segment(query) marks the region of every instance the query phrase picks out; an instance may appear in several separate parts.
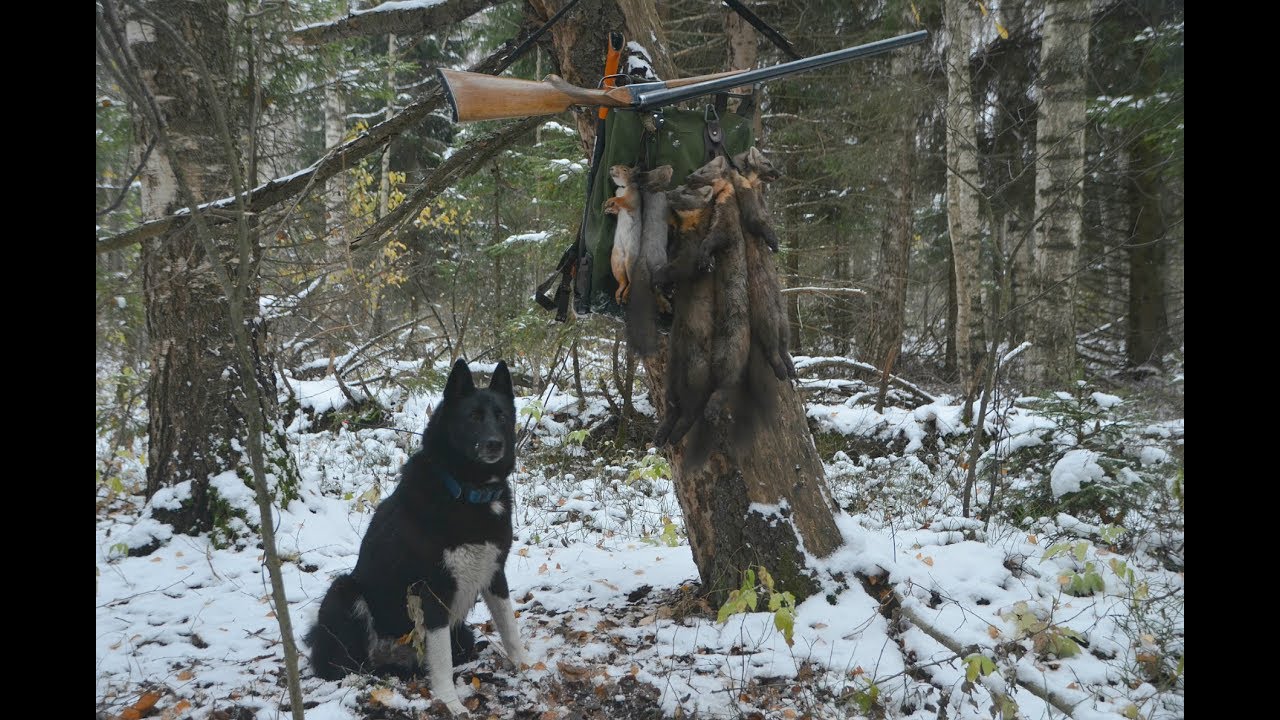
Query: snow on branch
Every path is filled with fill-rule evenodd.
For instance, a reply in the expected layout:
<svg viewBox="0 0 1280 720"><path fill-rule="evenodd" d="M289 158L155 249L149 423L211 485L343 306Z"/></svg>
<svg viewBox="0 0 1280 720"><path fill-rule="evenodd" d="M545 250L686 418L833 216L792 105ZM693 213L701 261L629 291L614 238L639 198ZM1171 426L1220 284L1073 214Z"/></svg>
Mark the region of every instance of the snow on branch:
<svg viewBox="0 0 1280 720"><path fill-rule="evenodd" d="M268 181L249 192L246 204L250 212L258 212L291 199L351 167L361 158L379 149L392 139L421 122L443 103L443 93L437 78L432 78L425 93L395 116L372 127L348 141L333 147L312 166L286 176ZM152 220L119 234L97 239L96 255L122 249L168 232L176 223L189 219L189 215L184 211ZM470 72L496 74L508 67L518 56L523 37L508 42L483 60L469 68ZM206 218L207 223L220 224L236 220L236 213L219 211L234 204L234 196L202 204L202 208L212 210Z"/></svg>
<svg viewBox="0 0 1280 720"><path fill-rule="evenodd" d="M866 291L856 288L819 287L815 286L802 286L796 287L785 288L781 290L781 294L824 294L867 295Z"/></svg>
<svg viewBox="0 0 1280 720"><path fill-rule="evenodd" d="M292 32L291 42L296 44L317 45L348 38L394 33L398 35L441 29L506 0L403 0L394 2L387 2L368 10L355 11L340 19L299 27Z"/></svg>

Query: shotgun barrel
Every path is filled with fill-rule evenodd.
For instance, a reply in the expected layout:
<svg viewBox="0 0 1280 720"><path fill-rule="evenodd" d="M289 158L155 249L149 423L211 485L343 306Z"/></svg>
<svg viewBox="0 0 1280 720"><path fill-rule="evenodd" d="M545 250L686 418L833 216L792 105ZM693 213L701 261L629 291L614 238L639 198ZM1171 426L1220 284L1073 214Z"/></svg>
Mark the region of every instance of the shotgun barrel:
<svg viewBox="0 0 1280 720"><path fill-rule="evenodd" d="M672 87L663 83L647 83L625 87L633 88L634 109L645 110L672 104L704 95L765 81L810 70L825 68L856 59L882 54L898 48L924 41L928 36L926 29L907 34L758 69L742 71L733 75L679 87Z"/></svg>
<svg viewBox="0 0 1280 720"><path fill-rule="evenodd" d="M920 31L754 70L731 71L667 81L640 83L605 89L579 88L552 74L542 81L506 78L441 68L437 70L452 112L454 122L514 118L558 113L572 106L608 107L647 110L738 87L811 70L824 68L852 60L882 54L907 45L923 42L928 36L927 30Z"/></svg>

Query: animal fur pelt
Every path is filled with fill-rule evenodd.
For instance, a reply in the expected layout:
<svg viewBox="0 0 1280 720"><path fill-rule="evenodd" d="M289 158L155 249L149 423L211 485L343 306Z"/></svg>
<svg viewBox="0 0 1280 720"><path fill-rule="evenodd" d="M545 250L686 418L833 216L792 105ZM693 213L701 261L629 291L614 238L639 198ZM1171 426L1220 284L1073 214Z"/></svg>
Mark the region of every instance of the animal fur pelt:
<svg viewBox="0 0 1280 720"><path fill-rule="evenodd" d="M788 350L789 331L770 245L776 245L776 235L769 226L761 192L763 183L778 177L777 170L754 148L733 159L717 157L689 175L684 185L669 194L670 221L676 234L675 255L659 275L659 279L675 282L674 317L664 416L655 437L655 444L678 443L690 430L696 431L685 444L685 461L697 463L706 453L710 439L721 438L721 447L733 453L747 446L758 427L776 411L777 381L795 376Z"/></svg>

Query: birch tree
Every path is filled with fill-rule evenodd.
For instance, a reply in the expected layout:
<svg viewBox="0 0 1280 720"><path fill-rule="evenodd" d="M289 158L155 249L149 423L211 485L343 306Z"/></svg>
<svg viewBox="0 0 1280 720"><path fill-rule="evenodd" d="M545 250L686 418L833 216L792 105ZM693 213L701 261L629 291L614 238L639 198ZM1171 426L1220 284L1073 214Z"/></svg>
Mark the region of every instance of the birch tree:
<svg viewBox="0 0 1280 720"><path fill-rule="evenodd" d="M1041 97L1037 126L1036 208L1037 223L1033 231L1032 258L1037 296L1029 336L1033 343L1029 366L1030 380L1035 388L1060 387L1076 376L1075 317L1076 266L1082 235L1082 209L1085 144L1085 95L1084 72L1088 61L1089 7L1087 0L1056 0L1047 5L1044 22L1039 85Z"/></svg>
<svg viewBox="0 0 1280 720"><path fill-rule="evenodd" d="M954 267L956 317L954 327L957 364L966 398L965 415L968 420L974 394L981 385L980 370L985 339L980 264L982 237L981 214L982 204L976 140L976 114L970 58L972 54L977 8L970 0L946 0L944 7L949 45L947 60L946 153L948 170L946 184L948 224Z"/></svg>

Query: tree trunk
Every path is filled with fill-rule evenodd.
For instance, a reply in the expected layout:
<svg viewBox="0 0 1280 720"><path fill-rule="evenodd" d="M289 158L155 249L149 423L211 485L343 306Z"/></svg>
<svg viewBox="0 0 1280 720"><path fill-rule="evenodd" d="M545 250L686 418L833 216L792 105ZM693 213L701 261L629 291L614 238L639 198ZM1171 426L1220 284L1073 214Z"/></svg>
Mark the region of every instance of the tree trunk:
<svg viewBox="0 0 1280 720"><path fill-rule="evenodd" d="M982 355L985 343L980 261L982 235L980 183L976 139L976 109L973 95L970 57L972 52L973 16L978 10L966 0L946 0L945 8L947 28L951 43L947 63L948 88L947 111L947 209L953 260L956 297L956 358L965 397L965 419L970 415L972 398L978 389Z"/></svg>
<svg viewBox="0 0 1280 720"><path fill-rule="evenodd" d="M1029 335L1033 343L1029 365L1032 387L1042 389L1062 387L1077 375L1075 313L1076 264L1083 231L1082 207L1084 164L1085 95L1084 74L1088 60L1089 4L1084 0L1056 0L1048 5L1043 30L1040 83L1042 98L1037 125L1036 214L1039 225L1033 230L1033 258L1037 299Z"/></svg>
<svg viewBox="0 0 1280 720"><path fill-rule="evenodd" d="M797 230L800 222L795 212L787 212L788 218L784 259L786 264L788 276L794 279L799 277L800 234ZM791 350L792 355L803 354L803 328L800 317L800 296L797 292L786 296L787 320L790 326Z"/></svg>
<svg viewBox="0 0 1280 720"><path fill-rule="evenodd" d="M326 243L329 248L345 248L346 233L347 205L347 173L339 173L325 181L325 215ZM332 148L340 145L346 132L345 105L342 88L339 79L342 74L337 72L325 89L324 122L325 148ZM331 259L336 261L340 256L334 251Z"/></svg>
<svg viewBox="0 0 1280 720"><path fill-rule="evenodd" d="M896 85L894 118L897 124L895 131L897 162L892 163L889 180L889 190L893 198L887 209L886 232L881 235L878 268L870 298L871 313L862 345L866 360L890 372L892 362L900 353L905 323L907 276L911 245L914 234L912 195L916 154L916 130L917 112L913 88L918 62L918 51L913 46L895 51L890 60L892 82ZM905 20L909 28L912 18L908 9Z"/></svg>
<svg viewBox="0 0 1280 720"><path fill-rule="evenodd" d="M262 332L253 333L260 370L255 378L244 379L236 366L227 299L210 263L226 263L232 256L234 226L223 226L227 257L209 258L189 225L142 243L143 291L152 365L147 390L149 446L146 493L148 498L161 489L190 479L192 491L179 510L156 508L157 517L173 524L176 531L193 533L211 530L224 520L210 492L209 477L230 469L246 468L249 462L243 455L245 427L242 380L259 383L267 417L273 417L276 388L269 358L262 348ZM148 19L130 23L130 45L167 122L169 140L181 159L175 168L162 152L153 153L143 173L142 209L146 217L160 217L186 206L180 199L175 174L179 172L197 198L231 195L225 148L216 131L212 98L203 90L199 71L185 62L186 55L171 34L153 31ZM226 5L157 0L148 7L178 30L206 63L215 86L225 91L232 67ZM272 451L280 487L292 487L292 465ZM246 288L248 305L257 307L257 287ZM226 116L236 123L242 115L231 107ZM223 91L224 99L239 96Z"/></svg>
<svg viewBox="0 0 1280 720"><path fill-rule="evenodd" d="M764 424L748 447L734 460L716 440L706 462L696 467L686 465L683 440L670 453L672 472L692 551L705 590L718 605L731 589L740 585L743 570L753 565L763 565L775 576L779 589L794 592L798 602L818 589L813 570L806 565L805 551L817 557L827 557L842 541L826 488L823 467L810 434L800 396L792 384L778 382L770 375L777 393L777 417ZM623 26L613 0L583 0L577 12L562 21L561 37L579 38L574 47L557 47L562 70L567 77L576 58L588 65L576 67L580 77L592 74L602 61L604 33ZM650 398L664 398L669 343L663 335L658 352L643 361ZM639 26L634 16L626 28L633 37L645 38L658 29ZM657 68L670 61L657 46L649 46ZM613 24L596 24L595 19L617 17Z"/></svg>
<svg viewBox="0 0 1280 720"><path fill-rule="evenodd" d="M559 75L571 84L581 87L595 88L603 75L607 44L607 33L612 31L627 32L626 40L631 40L638 36L626 24L626 20L617 0L581 0L572 12L566 14L539 42L553 60ZM583 155L591 158L595 135L596 108L571 108L579 136ZM539 24L546 22L552 15L566 4L569 0L528 0L528 7L535 13L534 21Z"/></svg>
<svg viewBox="0 0 1280 720"><path fill-rule="evenodd" d="M1165 286L1167 266L1165 234L1166 227L1162 204L1163 188L1156 160L1145 141L1139 140L1135 146L1132 163L1134 174L1131 181L1132 200L1129 206L1133 219L1128 251L1128 321L1126 341L1126 361L1132 368L1147 365L1162 367L1168 341L1168 320L1165 302Z"/></svg>

